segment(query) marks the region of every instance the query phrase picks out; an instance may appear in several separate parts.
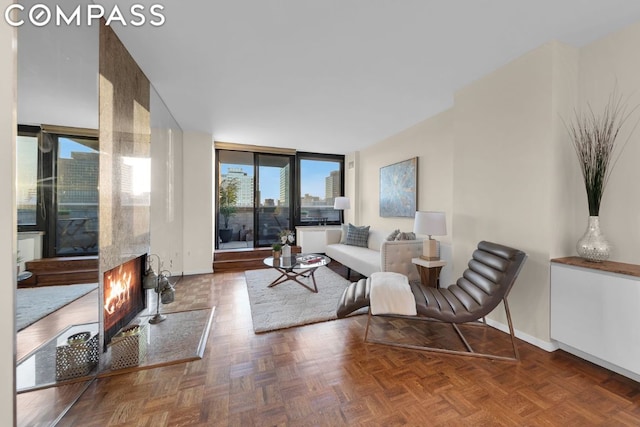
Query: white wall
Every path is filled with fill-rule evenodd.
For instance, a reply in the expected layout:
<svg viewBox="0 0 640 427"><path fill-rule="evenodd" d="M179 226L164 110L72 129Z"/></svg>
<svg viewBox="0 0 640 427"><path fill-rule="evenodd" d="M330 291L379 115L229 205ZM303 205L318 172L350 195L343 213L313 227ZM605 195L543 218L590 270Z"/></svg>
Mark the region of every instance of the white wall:
<svg viewBox="0 0 640 427"><path fill-rule="evenodd" d="M184 274L198 274L211 273L213 269L213 175L213 140L211 135L197 132L185 132L183 136L183 219L184 223L183 232L183 247L184 255L183 266Z"/></svg>
<svg viewBox="0 0 640 427"><path fill-rule="evenodd" d="M612 259L617 261L640 264L640 169L637 164L640 157L640 127L629 137L630 132L640 116L640 111L636 111L633 117L622 131L618 141L623 144L628 138L628 142L613 171L602 200L600 214L602 231L612 244ZM580 51L580 83L581 105L589 101L596 108L604 104L616 84L620 94L628 98L630 107L640 105L640 56L637 49L640 44L640 22L639 22L587 46ZM583 193L581 200L583 204L577 212L574 221L580 224L578 235L574 235L575 241L585 231L587 216L586 197Z"/></svg>
<svg viewBox="0 0 640 427"><path fill-rule="evenodd" d="M457 91L451 111L436 116L360 152L355 204L361 207L359 223L387 229L393 228L410 229L413 220L380 218L378 214L379 167L419 155L419 210L438 209L447 211L449 236L440 240L453 242L453 278L460 276L478 240L491 240L527 251L529 258L510 296L510 305L515 327L522 337L544 348L555 348L550 341L550 305L549 260L558 257L576 255L575 244L586 228L588 213L584 186L574 151L564 123L570 120L574 109L589 102L597 109L605 103L617 81L619 92L628 97L632 107L640 103L640 58L636 52L640 41L640 22L580 49L554 42L547 43ZM637 160L640 156L640 129L636 129L614 169L604 197L600 214L603 230L614 246L612 260L640 264L640 191L636 189L640 176ZM489 318L500 323L506 322L502 310L496 310ZM622 131L621 142L625 141L635 121Z"/></svg>
<svg viewBox="0 0 640 427"><path fill-rule="evenodd" d="M422 211L431 210L447 212L447 236L436 236L445 245L451 245L453 230L453 172L454 168L453 155L453 111L448 110L413 126L390 138L386 139L359 152L356 175L359 185L354 202L358 209L357 225L369 225L374 228L390 231L398 228L402 231L413 231L414 218L383 218L379 216L379 172L381 167L418 156L417 208ZM441 272L441 283L450 283L452 267L449 248L441 256L449 263ZM352 177L348 174L347 181Z"/></svg>
<svg viewBox="0 0 640 427"><path fill-rule="evenodd" d="M553 50L552 105L551 109L552 135L551 170L552 176L549 181L549 189L551 209L550 213L551 217L550 226L551 245L549 249L549 255L551 259L575 254L577 240L586 227L587 204L583 181L571 139L568 133L566 125L579 101L578 73L579 61L579 50L559 43L553 43Z"/></svg>
<svg viewBox="0 0 640 427"><path fill-rule="evenodd" d="M150 219L151 253L159 256L163 264L163 269L169 270L173 276L180 276L183 271L183 205L183 132L154 88L152 86L151 95L151 208Z"/></svg>
<svg viewBox="0 0 640 427"><path fill-rule="evenodd" d="M15 49L17 36L14 28L3 24L0 28L0 57L4 58L0 63L0 138L3 142L0 146L0 200L4 200L0 205L0 239L0 282L6 288L11 289L13 298L3 298L0 302L0 340L3 344L0 349L0 369L8 380L2 381L0 387L0 411L3 415L7 425L15 425L15 325L14 321L16 278L15 274L17 227L15 196L15 174L16 106L17 58ZM13 2L9 0L0 0L0 10L4 10Z"/></svg>
<svg viewBox="0 0 640 427"><path fill-rule="evenodd" d="M454 211L454 275L460 277L478 241L487 240L521 249L528 254L528 259L509 298L515 329L546 342L550 342L549 308L549 261L552 247L558 235L553 231L558 220L551 212L557 212L552 199L552 189L566 185L556 179L554 160L560 138L554 138L558 128L555 123L558 112L554 110L554 84L557 43L548 43L526 54L459 91L455 96ZM502 310L496 310L490 317L506 324Z"/></svg>

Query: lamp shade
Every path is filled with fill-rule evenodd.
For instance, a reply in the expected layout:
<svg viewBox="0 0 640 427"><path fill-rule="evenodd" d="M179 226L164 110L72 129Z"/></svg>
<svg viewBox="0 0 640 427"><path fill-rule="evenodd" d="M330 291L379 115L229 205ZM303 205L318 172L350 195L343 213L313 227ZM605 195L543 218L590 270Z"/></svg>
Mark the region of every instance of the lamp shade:
<svg viewBox="0 0 640 427"><path fill-rule="evenodd" d="M350 200L348 197L340 196L341 197L336 197L334 201L334 209L341 210L350 209Z"/></svg>
<svg viewBox="0 0 640 427"><path fill-rule="evenodd" d="M446 219L445 212L429 211L416 211L415 216L414 229L414 233L417 234L433 236L442 236L446 235Z"/></svg>

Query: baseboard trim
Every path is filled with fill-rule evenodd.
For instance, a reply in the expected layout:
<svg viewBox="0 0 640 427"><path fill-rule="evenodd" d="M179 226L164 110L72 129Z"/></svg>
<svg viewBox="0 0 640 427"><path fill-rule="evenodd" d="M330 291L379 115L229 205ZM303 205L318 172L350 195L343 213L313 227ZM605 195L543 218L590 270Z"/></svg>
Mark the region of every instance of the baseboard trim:
<svg viewBox="0 0 640 427"><path fill-rule="evenodd" d="M589 354L570 346L563 343L558 343L561 350L565 351L585 360L626 377L631 379L637 382L640 382L640 375L636 373L601 359L595 356Z"/></svg>
<svg viewBox="0 0 640 427"><path fill-rule="evenodd" d="M185 271L181 274L185 276L190 275L208 274L212 274L214 272L213 269L208 269L206 270L202 269L204 270L199 270Z"/></svg>
<svg viewBox="0 0 640 427"><path fill-rule="evenodd" d="M557 350L560 348L556 342L548 342L535 337L521 331L515 329L515 336L520 339L526 342L544 350L548 352L552 352ZM488 325L509 334L509 329L507 325L489 318L485 318Z"/></svg>

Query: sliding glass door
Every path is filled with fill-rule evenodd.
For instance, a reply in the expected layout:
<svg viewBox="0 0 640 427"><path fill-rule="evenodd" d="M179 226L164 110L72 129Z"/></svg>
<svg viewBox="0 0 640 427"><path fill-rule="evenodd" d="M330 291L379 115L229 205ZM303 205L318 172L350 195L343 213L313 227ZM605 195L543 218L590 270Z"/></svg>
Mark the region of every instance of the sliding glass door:
<svg viewBox="0 0 640 427"><path fill-rule="evenodd" d="M292 229L292 211L291 200L293 164L293 157L284 155L256 154L258 175L256 196L257 202L256 216L257 246L269 246L273 243L278 241L280 232L286 229Z"/></svg>
<svg viewBox="0 0 640 427"><path fill-rule="evenodd" d="M255 179L254 154L250 152L223 150L217 150L218 197L217 210L217 249L234 249L254 247L254 185Z"/></svg>
<svg viewBox="0 0 640 427"><path fill-rule="evenodd" d="M98 250L98 197L99 153L96 139L81 137L59 136L57 141L56 182L56 215L57 219L56 230L56 255L79 255L96 254Z"/></svg>
<svg viewBox="0 0 640 427"><path fill-rule="evenodd" d="M254 247L266 247L277 241L282 230L292 228L292 197L293 169L295 165L295 156L227 150L217 150L217 236L216 249L238 249Z"/></svg>

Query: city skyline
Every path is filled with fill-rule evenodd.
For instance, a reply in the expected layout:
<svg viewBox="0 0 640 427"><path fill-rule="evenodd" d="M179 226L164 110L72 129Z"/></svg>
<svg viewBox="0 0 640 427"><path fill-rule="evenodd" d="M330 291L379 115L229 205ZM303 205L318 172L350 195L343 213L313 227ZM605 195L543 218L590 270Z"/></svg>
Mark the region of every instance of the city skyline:
<svg viewBox="0 0 640 427"><path fill-rule="evenodd" d="M318 198L323 201L329 198L335 197L339 191L335 188L338 184L328 185L328 182L335 183L335 175L339 172L336 168L337 164L333 162L302 159L301 162L301 187L300 192L303 196L307 195ZM264 204L266 200L272 199L276 202L281 199L282 189L283 185L281 177L282 168L276 167L260 166L260 203ZM228 164L221 164L220 172L222 177L228 176L229 172L246 174L246 177L250 178L252 184L254 178L253 174L254 170L252 166L248 165ZM330 194L326 194L329 190Z"/></svg>

